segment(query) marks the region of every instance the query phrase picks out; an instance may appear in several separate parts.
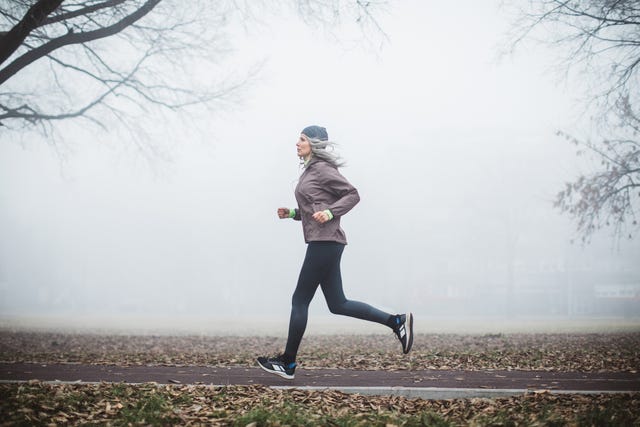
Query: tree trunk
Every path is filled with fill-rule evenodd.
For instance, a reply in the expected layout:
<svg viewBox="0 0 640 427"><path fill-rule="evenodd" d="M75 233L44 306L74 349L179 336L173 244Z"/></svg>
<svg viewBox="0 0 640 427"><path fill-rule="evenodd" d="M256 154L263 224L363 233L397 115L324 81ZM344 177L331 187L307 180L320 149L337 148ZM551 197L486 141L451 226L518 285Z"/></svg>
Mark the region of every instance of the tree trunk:
<svg viewBox="0 0 640 427"><path fill-rule="evenodd" d="M13 27L10 31L0 38L0 64L4 63L19 47L23 42L27 36L45 20L49 14L59 7L63 0L39 0L30 8L20 22Z"/></svg>

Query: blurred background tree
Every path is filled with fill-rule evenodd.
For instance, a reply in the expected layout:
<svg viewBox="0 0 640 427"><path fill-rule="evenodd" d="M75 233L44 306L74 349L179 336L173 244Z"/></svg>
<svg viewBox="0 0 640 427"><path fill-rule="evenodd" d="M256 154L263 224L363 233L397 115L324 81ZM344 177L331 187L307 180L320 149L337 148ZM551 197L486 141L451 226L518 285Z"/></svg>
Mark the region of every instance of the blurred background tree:
<svg viewBox="0 0 640 427"><path fill-rule="evenodd" d="M233 101L235 96L259 71L259 66L240 71L224 66L225 55L233 49L233 42L227 32L231 22L240 21L249 28L261 18L282 8L294 9L299 17L311 25L336 26L343 20L356 22L363 31L380 31L373 14L383 6L385 2L350 0L227 1L131 0L83 0L79 1L47 0L0 0L0 103L0 129L19 132L35 129L45 135L50 135L60 121L72 119L90 122L105 130L110 126L125 127L134 133L149 116L186 110L190 107L221 108L225 102Z"/></svg>
<svg viewBox="0 0 640 427"><path fill-rule="evenodd" d="M623 237L632 238L637 231L640 197L640 119L638 113L640 50L640 1L634 0L531 0L527 2L512 3L518 8L511 47L515 48L527 38L560 48L562 53L559 63L569 79L579 79L584 86L584 105L592 113L591 121L598 132L599 137L579 137L562 131L558 133L578 147L578 155L587 154L595 163L591 171L578 176L556 195L554 205L576 221L578 232L583 242L587 242L596 230L609 227L617 238Z"/></svg>

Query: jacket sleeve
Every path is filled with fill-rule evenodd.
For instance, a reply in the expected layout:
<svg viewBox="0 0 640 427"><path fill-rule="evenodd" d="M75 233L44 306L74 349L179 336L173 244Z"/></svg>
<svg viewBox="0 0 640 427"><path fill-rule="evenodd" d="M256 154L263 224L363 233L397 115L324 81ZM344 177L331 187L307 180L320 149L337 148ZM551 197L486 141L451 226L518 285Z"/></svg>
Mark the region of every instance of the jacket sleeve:
<svg viewBox="0 0 640 427"><path fill-rule="evenodd" d="M325 183L327 190L337 197L336 201L332 203L327 207L336 218L344 215L348 212L361 200L357 190L345 177L341 175L337 169L331 166L327 166L324 176L327 178Z"/></svg>
<svg viewBox="0 0 640 427"><path fill-rule="evenodd" d="M301 218L300 210L297 208L294 209L295 215L291 218L300 222Z"/></svg>

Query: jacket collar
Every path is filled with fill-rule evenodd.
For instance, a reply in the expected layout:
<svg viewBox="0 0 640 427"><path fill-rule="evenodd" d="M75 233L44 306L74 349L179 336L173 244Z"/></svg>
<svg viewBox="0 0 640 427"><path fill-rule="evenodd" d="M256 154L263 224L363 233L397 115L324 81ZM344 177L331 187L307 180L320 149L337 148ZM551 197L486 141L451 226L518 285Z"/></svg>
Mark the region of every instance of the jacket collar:
<svg viewBox="0 0 640 427"><path fill-rule="evenodd" d="M307 169L320 160L319 158L312 156L304 165L304 169Z"/></svg>

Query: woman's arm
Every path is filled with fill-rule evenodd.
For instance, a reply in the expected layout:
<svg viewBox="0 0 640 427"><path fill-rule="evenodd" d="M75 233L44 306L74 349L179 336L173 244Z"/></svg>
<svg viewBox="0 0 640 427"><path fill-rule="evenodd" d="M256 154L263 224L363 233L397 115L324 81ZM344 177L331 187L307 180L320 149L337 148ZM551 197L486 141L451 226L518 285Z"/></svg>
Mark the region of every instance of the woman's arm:
<svg viewBox="0 0 640 427"><path fill-rule="evenodd" d="M296 209L292 209L281 207L282 208L278 208L277 213L280 219L291 218L295 220L299 220L301 219L299 211L299 209L295 208Z"/></svg>
<svg viewBox="0 0 640 427"><path fill-rule="evenodd" d="M359 194L356 188L343 176L339 172L335 167L328 166L324 172L323 183L326 187L324 187L338 198L335 202L331 203L327 208L333 216L339 217L344 215L352 209L360 200Z"/></svg>

